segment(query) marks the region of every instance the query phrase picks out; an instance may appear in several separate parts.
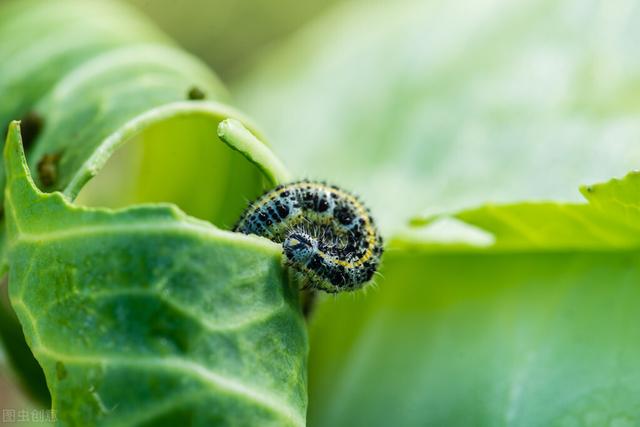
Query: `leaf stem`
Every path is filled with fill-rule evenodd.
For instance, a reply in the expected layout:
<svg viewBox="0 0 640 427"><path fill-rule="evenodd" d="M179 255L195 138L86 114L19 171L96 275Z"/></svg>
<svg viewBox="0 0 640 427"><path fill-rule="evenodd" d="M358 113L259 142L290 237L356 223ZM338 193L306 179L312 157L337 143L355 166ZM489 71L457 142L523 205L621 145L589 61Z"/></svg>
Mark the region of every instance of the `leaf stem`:
<svg viewBox="0 0 640 427"><path fill-rule="evenodd" d="M274 185L290 181L291 177L289 172L282 163L267 147L263 142L259 140L256 136L243 126L241 122L235 119L229 118L220 122L218 129L218 137L231 148L239 152L260 169L263 174L269 179L270 183Z"/></svg>

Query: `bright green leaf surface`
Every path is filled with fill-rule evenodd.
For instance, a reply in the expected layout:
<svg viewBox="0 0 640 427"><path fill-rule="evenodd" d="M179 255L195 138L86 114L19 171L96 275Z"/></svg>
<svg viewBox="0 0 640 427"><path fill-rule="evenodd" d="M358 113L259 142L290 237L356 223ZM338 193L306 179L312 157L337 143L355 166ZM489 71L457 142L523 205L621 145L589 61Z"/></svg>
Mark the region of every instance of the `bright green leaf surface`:
<svg viewBox="0 0 640 427"><path fill-rule="evenodd" d="M589 203L579 204L545 203L524 203L509 205L489 205L456 213L454 217L490 233L496 239L490 249L503 251L512 250L540 250L557 249L572 250L589 249L600 250L633 249L638 247L640 239L640 174L634 171L621 180L614 179L606 183L583 187L582 192ZM437 217L413 220L415 227L430 226ZM403 239L396 239L399 245L403 245Z"/></svg>
<svg viewBox="0 0 640 427"><path fill-rule="evenodd" d="M361 194L388 233L404 225L408 218L421 214L456 210L484 203L547 199L578 200L575 188L584 183L602 181L637 168L640 163L640 65L634 41L640 39L640 7L624 0L517 1L505 0L441 1L412 0L389 2L351 2L303 32L275 52L234 88L244 109L267 129L275 150L297 176L329 179Z"/></svg>
<svg viewBox="0 0 640 427"><path fill-rule="evenodd" d="M344 296L321 305L312 325L309 426L504 426L515 427L634 426L640 424L640 376L636 365L640 354L640 310L640 255L637 251L607 252L494 253L481 255L474 253L438 254L416 248L411 252L389 250L378 288L361 297Z"/></svg>
<svg viewBox="0 0 640 427"><path fill-rule="evenodd" d="M469 426L632 426L640 423L640 388L636 365L640 352L640 313L636 308L640 301L640 175L632 172L626 178L583 188L588 204L529 203L506 206L488 206L458 213L455 217L491 233L496 242L488 247L442 246L396 239L388 251L379 287L361 299L346 298L322 305L314 324L312 338L312 363L310 424L322 426Z"/></svg>
<svg viewBox="0 0 640 427"><path fill-rule="evenodd" d="M17 125L11 128L4 152L9 174L5 207L7 214L10 297L34 354L45 370L55 409L65 425L182 425L304 425L306 402L306 330L299 312L297 292L288 286L280 266L280 249L266 240L229 233L189 217L170 205L143 206L117 211L83 208L70 204L60 193L42 194L34 187L22 154Z"/></svg>

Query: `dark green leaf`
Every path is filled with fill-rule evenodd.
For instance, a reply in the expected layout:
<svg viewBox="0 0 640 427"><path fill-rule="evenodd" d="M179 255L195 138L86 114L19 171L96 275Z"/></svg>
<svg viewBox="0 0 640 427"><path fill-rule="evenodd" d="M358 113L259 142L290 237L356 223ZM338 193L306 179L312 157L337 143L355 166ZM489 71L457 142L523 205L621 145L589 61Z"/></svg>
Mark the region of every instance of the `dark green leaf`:
<svg viewBox="0 0 640 427"><path fill-rule="evenodd" d="M287 285L280 263L280 248L268 241L219 230L208 223L187 216L172 205L141 206L115 211L74 206L60 193L41 194L33 184L22 152L17 124L12 125L5 149L8 178L5 206L7 214L10 297L33 353L44 368L54 407L64 425L172 425L189 423L193 425L304 425L306 406L306 362L307 344L305 326L299 312L297 291Z"/></svg>

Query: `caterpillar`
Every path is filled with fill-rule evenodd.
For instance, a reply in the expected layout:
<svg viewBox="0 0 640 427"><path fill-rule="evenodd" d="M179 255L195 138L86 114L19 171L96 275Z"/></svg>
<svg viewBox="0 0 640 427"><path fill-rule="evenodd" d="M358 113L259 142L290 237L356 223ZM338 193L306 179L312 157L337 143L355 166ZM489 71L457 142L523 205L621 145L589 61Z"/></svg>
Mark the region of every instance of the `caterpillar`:
<svg viewBox="0 0 640 427"><path fill-rule="evenodd" d="M282 244L286 264L296 272L306 288L321 290L330 293L358 290L370 282L378 267L383 250L383 242L368 209L354 195L337 187L310 181L300 181L280 186L264 194L248 206L233 229L237 232L261 236Z"/></svg>

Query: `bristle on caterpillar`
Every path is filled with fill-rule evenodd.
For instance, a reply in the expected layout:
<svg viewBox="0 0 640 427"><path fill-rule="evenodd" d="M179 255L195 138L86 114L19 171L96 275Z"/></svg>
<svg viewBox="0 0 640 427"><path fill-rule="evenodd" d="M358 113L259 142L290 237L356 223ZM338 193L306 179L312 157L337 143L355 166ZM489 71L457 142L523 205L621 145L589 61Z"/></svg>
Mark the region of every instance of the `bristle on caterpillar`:
<svg viewBox="0 0 640 427"><path fill-rule="evenodd" d="M378 267L383 250L382 239L368 210L355 196L337 187L315 182L301 181L280 186L262 195L247 208L234 228L237 232L262 236L283 245L286 264L298 274L305 287L332 293L357 290L370 282Z"/></svg>

